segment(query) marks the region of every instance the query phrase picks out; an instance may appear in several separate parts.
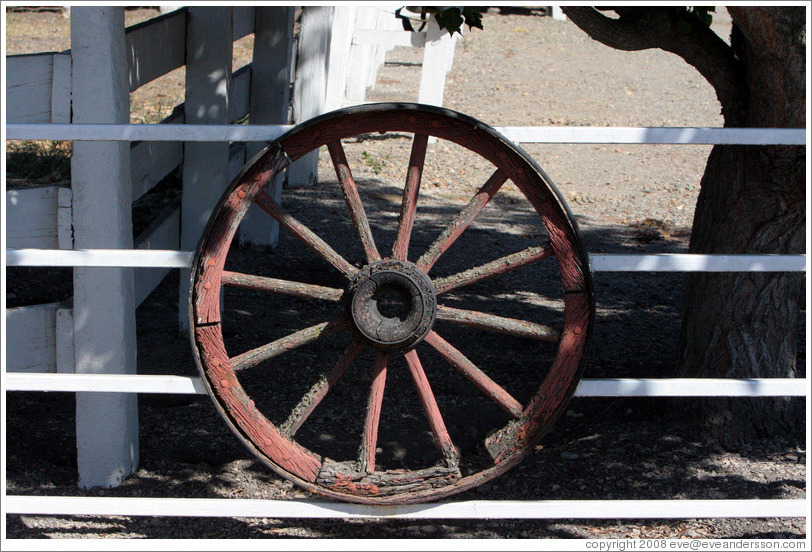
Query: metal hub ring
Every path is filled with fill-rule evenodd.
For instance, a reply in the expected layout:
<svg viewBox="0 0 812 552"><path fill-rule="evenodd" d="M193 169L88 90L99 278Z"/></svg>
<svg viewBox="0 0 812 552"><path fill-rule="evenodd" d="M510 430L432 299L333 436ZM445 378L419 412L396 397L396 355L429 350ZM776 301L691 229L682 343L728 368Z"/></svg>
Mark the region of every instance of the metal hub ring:
<svg viewBox="0 0 812 552"><path fill-rule="evenodd" d="M390 351L412 348L422 340L433 326L436 314L436 294L429 278L412 263L405 261L385 260L371 264L362 271L349 287L350 296L349 311L356 330L377 349Z"/></svg>

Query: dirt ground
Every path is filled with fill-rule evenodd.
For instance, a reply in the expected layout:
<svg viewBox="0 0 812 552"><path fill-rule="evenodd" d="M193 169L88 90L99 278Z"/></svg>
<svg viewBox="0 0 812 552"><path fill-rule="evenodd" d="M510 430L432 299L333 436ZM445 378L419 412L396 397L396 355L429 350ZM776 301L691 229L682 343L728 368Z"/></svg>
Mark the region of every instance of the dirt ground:
<svg viewBox="0 0 812 552"><path fill-rule="evenodd" d="M618 52L594 42L569 22L557 22L534 9L495 9L484 16L484 31L469 32L458 42L443 105L496 126L721 126L719 105L710 86L678 57L660 51ZM708 443L678 416L689 400L576 398L540 446L514 470L453 500L728 499L797 499L806 497L806 446L799 442L757 441L731 452ZM118 488L77 490L73 394L9 393L6 397L6 493L13 495L122 496L304 499L312 496L273 474L232 435L206 396L140 395L140 468ZM8 538L450 538L477 539L688 538L807 538L805 518L758 519L626 520L290 520L286 519L7 515ZM555 183L578 222L587 252L595 253L686 252L698 186L710 146L574 145L524 145ZM597 319L585 377L673 377L684 277L666 273L594 273ZM376 235L385 243L393 234L410 144L400 136L344 144ZM415 246L426 245L484 180L488 172L458 148L440 141L430 145L416 224ZM138 361L141 374L197 375L187 338L176 334L178 274L173 271L138 310ZM450 272L529 246L539 237L538 222L510 186L489 205L445 267ZM293 301L260 304L253 295L228 297L233 314L226 336L230 347L241 350L324 316L319 306ZM359 255L340 237L349 224L330 163L322 156L319 185L312 189L287 189L282 204L340 250ZM333 277L285 233L273 253L237 252L232 261L241 269L328 285ZM549 313L551 308L527 276L517 273L459 298L487 304L490 313ZM7 15L9 54L65 49L66 19L47 13ZM390 53L368 98L372 101L416 101L422 53L399 47ZM527 358L544 358L550 351L517 339L477 333L453 335L480 366L525 366ZM391 403L393 437L381 437L396 450L382 455L395 466L399 453L418 459L431 444L419 407L408 397ZM360 409L325 405L325 413L315 417L309 435L314 445L342 451L354 443L347 435ZM177 72L132 96L133 121L154 122L170 111L183 77ZM464 441L466 427L487 424L490 410L474 406L474 392L430 371L446 404L463 413L449 430ZM324 346L290 355L273 374L280 394L312 382L295 370L330 362L341 350L341 342L326 341ZM353 382L368 385L368 374L360 370L335 390L336 402L353 405ZM16 305L36 303L35 288L9 284ZM128 24L156 14L153 10L128 11ZM714 22L722 37L731 28L724 12ZM805 330L802 326L798 363L806 363ZM521 395L526 373L519 371L513 384ZM234 48L240 58L250 54L250 41ZM264 391L266 374L246 383Z"/></svg>

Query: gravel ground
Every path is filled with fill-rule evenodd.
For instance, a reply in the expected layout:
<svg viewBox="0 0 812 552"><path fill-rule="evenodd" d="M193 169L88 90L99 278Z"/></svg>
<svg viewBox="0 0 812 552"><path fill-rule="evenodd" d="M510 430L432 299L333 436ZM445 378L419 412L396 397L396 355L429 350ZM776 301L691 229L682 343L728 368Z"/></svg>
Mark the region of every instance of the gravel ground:
<svg viewBox="0 0 812 552"><path fill-rule="evenodd" d="M722 122L712 89L697 73L673 55L659 51L617 52L594 42L569 22L557 22L535 10L493 10L484 17L485 30L468 33L457 44L454 65L446 84L445 105L495 126L551 125L584 126L718 126ZM578 398L540 446L517 467L494 481L458 496L458 500L805 498L806 446L798 443L758 441L732 452L707 443L679 418L682 400ZM141 434L139 470L117 489L76 490L72 394L15 393L7 395L7 494L302 499L311 496L267 470L229 432L206 397L141 395L139 401ZM227 519L7 515L8 538L515 538L807 538L805 518L774 519L454 521ZM527 145L525 149L554 180L578 221L588 252L685 252L700 178L709 146L570 145ZM682 277L674 274L599 274L595 274L597 321L586 377L670 377L681 311ZM196 375L187 340L170 331L176 318L178 277L174 272L138 310L138 365L142 373ZM483 169L459 149L440 142L430 145L418 220L429 228L440 224L482 181ZM381 212L372 227L384 229L399 196L409 144L402 138L345 144L364 200ZM511 249L537 235L515 189L507 189L478 223L486 238L463 249L461 262L479 260L481 249ZM320 186L312 190L288 189L284 205L325 236L335 236L348 223L341 215L331 166L323 161ZM415 101L421 52L400 47L389 54L369 101ZM238 321L229 339L238 344L263 336L259 328L318 314L289 302L290 312L251 312L256 318ZM291 238L283 235L268 264L319 280L323 271L308 261ZM527 351L506 341L490 341L471 340L476 354L510 357ZM146 96L131 98L142 120L153 120L163 108ZM20 16L36 35L59 15ZM500 301L525 297L519 279L511 281ZM335 438L342 421L321 420L315 427ZM247 253L236 260L251 268L268 261ZM177 91L177 74L162 85L167 98ZM7 43L10 53L25 51L12 37ZM26 303L26 286L14 288L21 305ZM66 48L46 42L26 51ZM716 23L722 34L730 27L722 13ZM127 13L132 18L150 15L146 9ZM310 355L327 356L333 344ZM799 363L805 362L805 343L801 343Z"/></svg>

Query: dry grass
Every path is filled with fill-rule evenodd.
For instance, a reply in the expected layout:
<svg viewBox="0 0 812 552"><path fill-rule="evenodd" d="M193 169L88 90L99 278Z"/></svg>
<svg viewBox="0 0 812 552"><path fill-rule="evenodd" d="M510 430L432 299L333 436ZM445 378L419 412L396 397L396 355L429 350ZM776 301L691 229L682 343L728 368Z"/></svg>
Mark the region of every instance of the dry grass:
<svg viewBox="0 0 812 552"><path fill-rule="evenodd" d="M11 187L17 186L59 184L70 181L70 161L72 149L71 141L44 141L26 140L24 141L7 141L6 146L6 156L7 184Z"/></svg>

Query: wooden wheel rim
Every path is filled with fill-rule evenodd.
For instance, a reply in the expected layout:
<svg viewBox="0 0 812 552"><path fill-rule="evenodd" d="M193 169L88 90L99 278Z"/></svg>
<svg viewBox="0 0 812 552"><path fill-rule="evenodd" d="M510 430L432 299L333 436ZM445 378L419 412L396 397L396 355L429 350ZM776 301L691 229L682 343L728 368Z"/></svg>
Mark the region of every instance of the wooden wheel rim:
<svg viewBox="0 0 812 552"><path fill-rule="evenodd" d="M594 302L588 262L573 218L551 181L529 156L485 124L447 109L415 104L372 104L333 112L301 124L271 143L246 165L230 185L215 210L198 247L192 269L189 306L191 342L196 362L215 406L244 444L274 471L309 490L340 500L371 504L401 504L435 500L475 487L514 466L534 447L565 408L576 387L583 368L594 315ZM541 218L558 265L564 296L563 323L553 363L535 395L522 407L521 415L485 440L493 461L492 465L468 475L447 475L442 469L425 476L414 471L406 474L431 479L433 486L407 493L382 488L380 480L342 471L341 466L305 448L272 424L256 407L234 373L235 357L230 358L223 341L220 312L220 294L227 252L249 206L257 200L263 187L289 164L309 152L353 135L390 131L437 137L460 145L491 162L521 190ZM333 331L351 326L347 317L324 324L319 331ZM334 265L350 279L360 272L352 266Z"/></svg>

